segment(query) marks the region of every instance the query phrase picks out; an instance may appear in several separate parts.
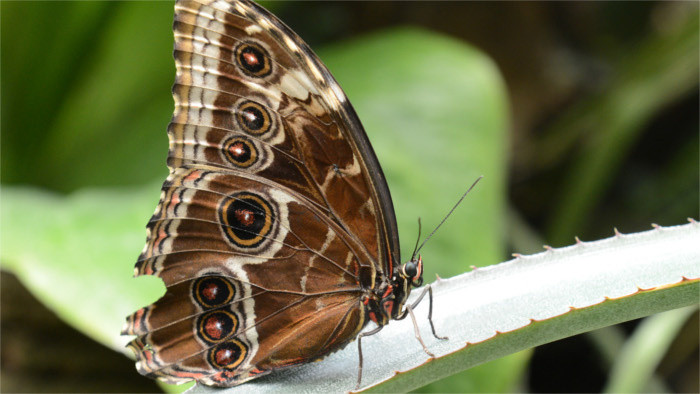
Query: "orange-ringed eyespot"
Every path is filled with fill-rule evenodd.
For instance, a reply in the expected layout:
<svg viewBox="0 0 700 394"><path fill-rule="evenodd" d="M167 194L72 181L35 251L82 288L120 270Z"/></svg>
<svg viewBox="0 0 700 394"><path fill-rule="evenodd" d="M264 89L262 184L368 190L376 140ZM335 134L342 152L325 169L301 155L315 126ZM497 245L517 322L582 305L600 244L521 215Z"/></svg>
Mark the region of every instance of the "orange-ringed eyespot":
<svg viewBox="0 0 700 394"><path fill-rule="evenodd" d="M247 192L242 192L227 197L222 203L219 209L219 218L225 234L230 242L239 247L248 248L255 247L261 244L271 232L274 221L274 214L270 204L261 197L255 194Z"/></svg>
<svg viewBox="0 0 700 394"><path fill-rule="evenodd" d="M201 306L206 309L217 307L230 302L235 297L235 287L227 280L218 276L205 276L198 279L194 282L192 290L195 301Z"/></svg>
<svg viewBox="0 0 700 394"><path fill-rule="evenodd" d="M258 159L258 152L253 142L246 138L241 136L237 136L231 138L224 142L223 147L223 152L226 160L238 167L247 168L253 165Z"/></svg>
<svg viewBox="0 0 700 394"><path fill-rule="evenodd" d="M216 368L219 369L233 370L241 364L247 353L247 346L237 339L233 338L216 346L209 350L208 358L211 365Z"/></svg>
<svg viewBox="0 0 700 394"><path fill-rule="evenodd" d="M253 101L248 101L241 102L235 110L235 117L238 124L244 132L254 135L261 135L269 131L272 126L272 120L268 109L262 105Z"/></svg>
<svg viewBox="0 0 700 394"><path fill-rule="evenodd" d="M268 52L259 44L252 42L242 42L234 49L235 62L244 74L252 77L261 78L265 77L271 74L272 70L272 63Z"/></svg>
<svg viewBox="0 0 700 394"><path fill-rule="evenodd" d="M227 310L222 309L209 312L200 316L197 321L198 335L200 338L209 343L217 343L222 341L231 335L235 333L238 328L238 319L235 314Z"/></svg>

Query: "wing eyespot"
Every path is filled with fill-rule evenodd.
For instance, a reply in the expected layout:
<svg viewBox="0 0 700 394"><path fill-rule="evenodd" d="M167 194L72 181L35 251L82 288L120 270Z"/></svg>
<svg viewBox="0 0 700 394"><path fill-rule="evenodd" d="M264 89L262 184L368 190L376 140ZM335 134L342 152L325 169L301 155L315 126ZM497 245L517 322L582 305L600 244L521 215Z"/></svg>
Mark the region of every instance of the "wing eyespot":
<svg viewBox="0 0 700 394"><path fill-rule="evenodd" d="M248 352L248 347L242 342L234 338L220 344L212 348L209 352L209 363L215 368L219 370L227 370L231 371L236 369L244 360Z"/></svg>
<svg viewBox="0 0 700 394"><path fill-rule="evenodd" d="M241 248L254 248L258 246L267 239L273 228L274 220L275 215L271 206L267 201L258 195L247 192L240 192L226 198L221 204L219 211L219 219L227 239L234 245Z"/></svg>
<svg viewBox="0 0 700 394"><path fill-rule="evenodd" d="M259 158L259 152L255 145L250 139L240 136L235 136L230 138L223 143L223 154L225 159L230 163L239 168L249 168L257 162Z"/></svg>
<svg viewBox="0 0 700 394"><path fill-rule="evenodd" d="M273 126L273 121L268 109L264 106L254 101L246 100L241 102L236 106L235 113L235 118L237 123L243 131L251 135L258 136L262 135L270 131Z"/></svg>
<svg viewBox="0 0 700 394"><path fill-rule="evenodd" d="M198 333L198 337L210 344L220 343L236 332L239 326L239 320L234 313L224 309L218 309L199 316L197 323Z"/></svg>
<svg viewBox="0 0 700 394"><path fill-rule="evenodd" d="M210 309L225 305L235 298L236 294L236 290L233 284L227 280L221 277L212 275L206 275L196 280L192 286L192 294L195 301L198 304L204 309Z"/></svg>
<svg viewBox="0 0 700 394"><path fill-rule="evenodd" d="M237 45L234 51L235 63L238 68L247 76L255 78L263 78L271 75L273 68L273 64L267 50L260 44L250 41L243 41Z"/></svg>

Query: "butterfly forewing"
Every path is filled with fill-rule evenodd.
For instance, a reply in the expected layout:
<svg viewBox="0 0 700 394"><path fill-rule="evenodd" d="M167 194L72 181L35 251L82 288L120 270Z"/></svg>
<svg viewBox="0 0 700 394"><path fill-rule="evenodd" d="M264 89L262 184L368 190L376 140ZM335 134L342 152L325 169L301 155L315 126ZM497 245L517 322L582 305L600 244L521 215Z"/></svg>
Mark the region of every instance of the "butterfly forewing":
<svg viewBox="0 0 700 394"><path fill-rule="evenodd" d="M168 163L171 172L163 187L160 202L148 226L147 243L136 265L136 275L159 275L166 284L166 293L159 301L130 315L123 333L137 335L130 345L137 355L139 372L174 384L194 379L208 385L232 386L278 368L318 359L352 341L368 321L362 298L391 267L392 258L398 258L398 238L391 199L376 158L352 107L332 77L301 39L268 12L247 1L202 1L177 1L175 8L175 52L177 75L173 91L175 110L168 132L170 140Z"/></svg>
<svg viewBox="0 0 700 394"><path fill-rule="evenodd" d="M360 240L375 261L382 261L389 242L396 242L396 235L387 239L387 233L395 234L395 219L387 187L375 156L354 111L330 74L301 39L272 15L256 5L246 2L214 2L209 4L187 1L176 4L175 29L176 40L175 55L178 73L174 89L176 111L169 129L171 138L170 165L176 167L188 162L240 169L256 174L291 188L329 211L329 215ZM389 247L393 252L397 247L392 243Z"/></svg>

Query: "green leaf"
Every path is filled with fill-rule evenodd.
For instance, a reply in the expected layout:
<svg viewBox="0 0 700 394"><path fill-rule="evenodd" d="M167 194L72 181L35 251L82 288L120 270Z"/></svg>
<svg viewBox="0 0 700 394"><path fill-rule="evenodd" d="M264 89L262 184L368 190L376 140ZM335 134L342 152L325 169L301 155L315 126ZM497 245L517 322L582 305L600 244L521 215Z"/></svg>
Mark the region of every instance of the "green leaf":
<svg viewBox="0 0 700 394"><path fill-rule="evenodd" d="M43 162L36 157L37 148L43 147L51 123L60 111L61 104L71 92L71 88L90 65L93 52L83 48L93 48L115 3L101 2L3 2L1 14L2 64L2 104L2 173L3 182L30 182L41 178L39 168Z"/></svg>
<svg viewBox="0 0 700 394"><path fill-rule="evenodd" d="M59 3L19 3L11 3L7 15L3 4L3 27L3 48L2 103L3 121L2 168L3 182L30 183L61 191L71 191L87 185L141 184L166 173L163 164L167 149L166 124L172 113L173 103L170 90L174 77L174 63L172 59L172 27L173 4L169 2ZM30 37L28 43L17 37Z"/></svg>
<svg viewBox="0 0 700 394"><path fill-rule="evenodd" d="M137 281L132 278L134 262L144 243L144 226L158 200L159 187L154 184L141 191L115 190L85 190L66 198L34 189L3 187L1 193L1 241L0 259L3 269L12 271L33 294L65 321L94 339L118 351L125 352L124 346L129 338L118 336L126 315L151 302L165 292L162 280L151 277Z"/></svg>

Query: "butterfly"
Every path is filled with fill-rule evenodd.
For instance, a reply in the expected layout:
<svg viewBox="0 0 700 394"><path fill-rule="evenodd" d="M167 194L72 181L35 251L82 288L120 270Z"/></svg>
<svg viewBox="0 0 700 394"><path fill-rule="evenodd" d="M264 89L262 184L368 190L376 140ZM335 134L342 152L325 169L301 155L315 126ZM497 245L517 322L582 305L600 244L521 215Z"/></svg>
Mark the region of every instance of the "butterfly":
<svg viewBox="0 0 700 394"><path fill-rule="evenodd" d="M332 75L300 37L265 9L247 0L178 0L175 6L174 37L177 74L173 90L175 109L168 131L170 144L167 163L171 173L164 182L158 206L147 226L147 242L135 266L135 275L156 275L164 280L167 292L161 299L129 316L122 333L137 336L127 345L135 352L139 373L173 384L193 380L207 385L233 386L282 368L316 361L357 339L360 356L358 386L362 368L361 338L376 333L391 320L413 317L412 309L428 294L432 313L432 292L428 284L413 305L406 302L412 288L422 286L423 261L416 253L406 263L400 263L398 231L390 192L377 158L354 109ZM377 328L362 332L371 321ZM433 335L438 337L429 314Z"/></svg>

